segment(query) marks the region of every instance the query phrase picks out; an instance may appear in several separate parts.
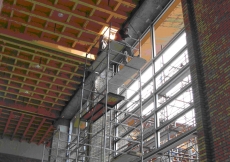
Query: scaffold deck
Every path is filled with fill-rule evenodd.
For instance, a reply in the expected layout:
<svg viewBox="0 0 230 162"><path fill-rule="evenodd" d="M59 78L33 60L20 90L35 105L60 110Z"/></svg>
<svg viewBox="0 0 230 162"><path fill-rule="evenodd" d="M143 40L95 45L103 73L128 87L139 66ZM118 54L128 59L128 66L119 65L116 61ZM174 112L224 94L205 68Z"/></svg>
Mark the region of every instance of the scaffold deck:
<svg viewBox="0 0 230 162"><path fill-rule="evenodd" d="M105 97L102 99L93 107L87 112L83 115L82 120L89 121L87 120L92 120L90 121L94 122L100 118L105 112L105 107L106 101ZM108 93L107 106L111 107L112 108L116 105L123 100L124 100L125 97L123 96L112 93ZM107 109L108 111L111 109Z"/></svg>
<svg viewBox="0 0 230 162"><path fill-rule="evenodd" d="M120 71L109 80L109 92L114 92L120 87L128 80L133 77L134 74L139 70L146 64L146 60L142 58L138 57L133 57Z"/></svg>

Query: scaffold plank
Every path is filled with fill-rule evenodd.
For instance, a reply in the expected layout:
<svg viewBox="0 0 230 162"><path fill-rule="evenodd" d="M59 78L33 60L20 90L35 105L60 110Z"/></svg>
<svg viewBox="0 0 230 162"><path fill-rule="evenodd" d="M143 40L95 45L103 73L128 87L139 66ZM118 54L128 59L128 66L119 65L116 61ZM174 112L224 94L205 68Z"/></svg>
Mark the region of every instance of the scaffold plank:
<svg viewBox="0 0 230 162"><path fill-rule="evenodd" d="M109 90L110 92L114 92L120 87L128 80L140 69L146 64L146 60L142 59L144 58L137 57L133 57L127 64L127 65L123 67L120 71L109 80Z"/></svg>
<svg viewBox="0 0 230 162"><path fill-rule="evenodd" d="M94 122L102 116L105 112L105 105L106 101L105 97L99 101L95 106L83 115L82 120L89 121L87 120L92 120L90 121ZM124 99L126 97L112 93L108 93L107 107L108 106L112 108ZM108 111L110 110L109 108Z"/></svg>
<svg viewBox="0 0 230 162"><path fill-rule="evenodd" d="M110 42L110 49L109 54L110 54L109 61L111 61L111 60L119 62L123 57L123 55L118 53L120 52L125 48L125 44L119 42L113 41ZM91 70L95 71L100 72L105 69L106 65L107 65L107 61L106 57L108 52L108 49L109 47L106 48L101 52L97 58L90 67L90 71Z"/></svg>

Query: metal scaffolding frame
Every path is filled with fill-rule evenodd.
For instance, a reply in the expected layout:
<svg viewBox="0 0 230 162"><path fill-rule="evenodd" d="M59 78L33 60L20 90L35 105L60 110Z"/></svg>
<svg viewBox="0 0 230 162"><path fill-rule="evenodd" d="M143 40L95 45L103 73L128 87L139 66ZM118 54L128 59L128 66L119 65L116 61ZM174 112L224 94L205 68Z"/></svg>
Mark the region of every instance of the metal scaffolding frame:
<svg viewBox="0 0 230 162"><path fill-rule="evenodd" d="M104 162L120 162L125 160L143 162L143 161L150 162L153 160L175 162L176 155L179 161L193 162L198 161L198 154L187 157L180 157L184 152L176 154L174 150L191 140L196 138L196 127L194 117L187 119L186 114L190 113L194 108L192 96L191 81L188 61L186 55L186 45L180 50L158 70L154 72L155 63L161 56L165 49L148 64L153 67L153 74L143 85L141 81L142 71L136 68L136 77L126 78L131 80L129 86L120 85L109 82L117 75L123 76L117 71L113 71L111 64L115 63L121 66L125 66L129 67L129 63L125 65L119 62L115 56L124 55L122 52L113 50L114 43L121 44L123 43L108 39L108 46L103 50L104 56L100 55L93 65L87 69L86 64L81 92L81 104L79 113L75 117L75 124L78 120L77 134L72 133L68 134L71 138L69 139L65 158L66 162L79 161L89 162L93 161ZM123 102L113 107L108 106L108 97L112 87L119 88L120 92L116 91L117 96L124 94L129 90L133 90L128 87L137 80L139 85L129 98L125 98ZM92 120L95 115L96 107L103 99L104 105L103 116L96 120ZM164 73L164 78L169 77L160 86L156 86L157 77ZM172 76L163 72L169 67L175 70ZM153 109L144 115L143 110L147 108L151 104L153 104ZM174 62L183 54L182 61L184 64L180 67L180 63ZM169 115L168 108L178 109L176 112ZM84 115L87 114L91 109L90 118L86 120L83 119ZM105 84L96 85L96 79L104 77L100 82ZM175 122L182 117L184 118L184 123ZM148 89L148 85L152 90L143 93L143 89ZM85 124L82 129L80 126L82 121ZM180 105L175 105L176 102L184 103ZM197 152L196 143L193 146ZM131 62L133 58L128 56ZM177 37L181 36L180 32ZM140 40L136 41L140 44ZM138 50L140 54L140 46ZM85 61L87 64L87 56ZM86 73L90 70L90 74Z"/></svg>
<svg viewBox="0 0 230 162"><path fill-rule="evenodd" d="M177 98L186 91L191 91L191 80L186 80L186 77L189 76L189 69L188 62L187 60L185 65L179 67L177 72L176 72L163 84L157 88L143 100L143 107L147 107L152 101L150 101L156 97L154 101L155 107L156 109L151 111L146 117L143 117L143 123L148 122L151 118L151 116L154 116L155 121L151 124L155 124L160 123L160 120L155 118L159 118L158 117L157 113L165 107L163 106L169 105L173 101L178 101L183 102L182 100L178 100ZM159 125L159 124L152 128L148 127L146 127L148 131L143 130L144 132L144 139L143 137L144 147L145 151L154 150L161 146L163 144L160 144L160 139L164 138L165 137L159 134L160 130L165 127L172 122L181 117L185 114L193 109L193 100L189 100L191 101L183 101L185 102L187 106L181 111L174 115L173 118L167 120L162 124L164 125ZM150 82L155 82L157 76L176 59L186 50L186 46L185 46L171 59L167 62L165 64L160 70L154 73L152 79L149 79L143 86L143 87L147 87L148 86ZM157 105L158 95L161 95L161 93L166 93L164 92L168 91L178 84L182 85L170 96L161 105ZM123 150L127 151L132 150L134 150L137 145L138 144L131 144L131 145L127 147L123 146ZM155 148L149 147L147 146L147 142L145 142L151 140L149 139L154 139L152 141ZM188 128L184 132L185 134L195 127L196 126ZM120 121L122 123L130 117L131 116L127 116L127 117ZM137 108L135 108L130 112L135 113L138 108L138 105ZM132 94L131 98L133 98L138 94ZM131 131L127 133L122 135L123 136L127 136L132 130ZM126 101L121 107L121 108L125 106L127 103ZM162 134L166 133L164 134L168 136L168 135L167 131ZM158 59L160 56L163 52L157 56ZM153 64L156 60L156 57L155 59L153 59ZM140 124L139 123L136 127L140 126ZM166 115L165 118L169 118ZM174 131L178 131L176 129L176 127ZM154 136L154 132L156 132L155 134ZM115 141L118 142L119 140ZM129 99L127 101L131 99L129 98ZM156 143L153 142L155 141Z"/></svg>
<svg viewBox="0 0 230 162"><path fill-rule="evenodd" d="M120 123L117 119L117 114L127 114L137 117L141 123L139 130L141 135L143 131L142 122L142 100L140 96L139 102L140 107L139 109L140 113L138 115L134 113L129 112L125 110L121 110L117 109L117 105L113 107L109 106L109 93L111 92L117 94L117 89L123 86L124 82L128 80L135 80L134 74L138 75L140 88L141 86L141 68L145 63L144 59L138 57L124 56L125 54L122 52L123 48L129 46L128 48L134 48L123 42L118 42L110 39L111 31L111 26L106 30L109 30L109 37L107 41L107 46L102 52L98 59L94 62L92 66L87 69L85 63L85 68L82 86L81 91L81 102L80 109L78 115L79 120L79 124L77 132L77 136L74 144L70 144L68 148L73 148L76 153L76 157L75 161L100 161L106 162L111 160L115 155L120 154L127 154L131 155L135 157L142 157L143 149L143 136L139 140L132 139L128 139L123 137L119 137L117 130L115 126L119 125L128 128L138 129L134 127L124 123ZM118 139L133 143L140 145L139 149L136 153L132 152L132 153L127 152L119 151L113 143ZM102 101L100 100L104 100L104 108L101 117L95 120L94 119L98 112L96 109L97 105ZM100 85L101 89L97 89L95 81L98 77L102 77L105 73L105 85ZM95 147L98 152L101 152L100 158L93 157L91 152ZM110 81L114 79L120 79L118 75L123 78L123 85L116 85L117 82ZM96 132L92 131L95 123L100 120L100 128ZM138 66L133 64L132 59L137 59L143 63ZM114 64L120 66L124 67L119 71L114 70ZM101 146L97 144L93 142L93 138L100 139ZM125 57L129 60L127 64L123 64L120 60ZM86 75L87 71L88 71L95 76L91 77ZM84 122L85 124L84 128L80 128L80 122ZM88 114L92 115L84 121L84 118L82 118ZM142 94L142 89L138 92L141 97ZM131 71L132 76L126 74ZM135 48L140 54L140 49ZM91 79L91 82L87 82L88 79ZM71 158L72 151L69 152ZM120 47L117 51L116 46ZM87 64L87 56L85 62ZM91 84L91 86L87 85L85 84ZM134 40L137 41L141 40Z"/></svg>

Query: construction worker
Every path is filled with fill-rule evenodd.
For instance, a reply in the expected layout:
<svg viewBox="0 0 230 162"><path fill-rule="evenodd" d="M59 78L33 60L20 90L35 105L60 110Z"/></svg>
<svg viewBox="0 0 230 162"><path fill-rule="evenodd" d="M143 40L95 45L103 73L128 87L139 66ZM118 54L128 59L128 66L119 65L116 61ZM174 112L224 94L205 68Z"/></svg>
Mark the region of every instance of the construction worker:
<svg viewBox="0 0 230 162"><path fill-rule="evenodd" d="M123 64L127 64L127 55L131 56L132 58L134 55L130 46L125 40L126 38L130 38L130 35L128 34L129 28L123 28L121 29L116 33L115 40L121 42L125 44L126 46L125 48L122 52L125 54L122 60Z"/></svg>

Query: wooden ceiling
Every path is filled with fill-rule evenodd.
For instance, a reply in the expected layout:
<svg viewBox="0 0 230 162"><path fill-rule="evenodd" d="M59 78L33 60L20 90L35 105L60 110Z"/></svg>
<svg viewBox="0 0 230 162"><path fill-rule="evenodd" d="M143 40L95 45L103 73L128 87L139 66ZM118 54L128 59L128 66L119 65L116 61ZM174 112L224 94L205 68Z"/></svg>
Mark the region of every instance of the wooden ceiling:
<svg viewBox="0 0 230 162"><path fill-rule="evenodd" d="M103 28L111 23L113 28L117 29L121 27L122 23L127 19L131 12L136 6L139 0L3 0L3 6L0 15L0 114L0 135L12 138L40 144L45 140L49 139L55 129L52 124L55 119L59 118L60 112L64 109L66 105L78 88L82 81L83 71L83 67L85 60L84 55L80 54L88 52L95 56L98 50L96 43ZM94 60L90 58L87 62L87 67Z"/></svg>

